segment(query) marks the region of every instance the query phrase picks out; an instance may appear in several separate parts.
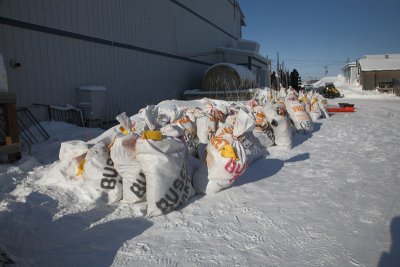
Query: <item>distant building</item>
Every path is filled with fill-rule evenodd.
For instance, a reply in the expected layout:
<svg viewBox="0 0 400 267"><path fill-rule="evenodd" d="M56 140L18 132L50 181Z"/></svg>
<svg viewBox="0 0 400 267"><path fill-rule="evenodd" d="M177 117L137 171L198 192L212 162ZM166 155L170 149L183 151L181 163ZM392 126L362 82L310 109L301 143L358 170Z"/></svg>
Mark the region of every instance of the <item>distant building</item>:
<svg viewBox="0 0 400 267"><path fill-rule="evenodd" d="M261 86L269 86L269 60L259 54L259 45L255 42L242 40L241 26L245 26L244 14L236 0L203 0L199 1L151 0L140 1L130 0L108 1L78 0L38 1L21 0L19 1L0 1L0 51L6 62L10 92L16 92L18 106L26 106L41 114L47 114L37 109L44 109L31 104L58 105L85 103L78 99L77 87L83 85L98 85L89 89L96 93L105 92L106 104L101 104L102 120L114 119L118 112L126 111L128 115L135 113L147 104L155 104L164 99L178 98L184 90L201 88L203 74L207 68L216 63L225 62L240 64L252 70Z"/></svg>
<svg viewBox="0 0 400 267"><path fill-rule="evenodd" d="M364 56L357 61L357 65L359 73L360 80L363 90L373 90L385 84L391 83L395 83L395 81L400 80L400 54L384 54L382 55L368 55Z"/></svg>
<svg viewBox="0 0 400 267"><path fill-rule="evenodd" d="M347 64L341 69L346 80L346 82L351 84L358 80L358 68L356 62L351 62Z"/></svg>

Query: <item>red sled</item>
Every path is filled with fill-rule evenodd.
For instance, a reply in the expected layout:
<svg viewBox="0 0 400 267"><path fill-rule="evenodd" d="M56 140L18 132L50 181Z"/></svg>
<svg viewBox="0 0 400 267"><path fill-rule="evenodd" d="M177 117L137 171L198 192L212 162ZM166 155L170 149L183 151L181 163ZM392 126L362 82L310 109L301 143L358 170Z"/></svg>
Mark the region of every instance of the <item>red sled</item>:
<svg viewBox="0 0 400 267"><path fill-rule="evenodd" d="M345 106L347 107L327 107L327 111L330 113L345 112L354 112L357 110L353 107Z"/></svg>

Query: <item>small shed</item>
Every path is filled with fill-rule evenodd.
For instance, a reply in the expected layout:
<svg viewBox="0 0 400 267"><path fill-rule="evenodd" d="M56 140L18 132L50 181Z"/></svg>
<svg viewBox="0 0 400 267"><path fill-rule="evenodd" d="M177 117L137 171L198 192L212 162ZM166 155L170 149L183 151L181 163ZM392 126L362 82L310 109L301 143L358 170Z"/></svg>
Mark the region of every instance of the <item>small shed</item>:
<svg viewBox="0 0 400 267"><path fill-rule="evenodd" d="M400 78L400 54L385 54L381 55L367 55L363 57L357 61L357 65L360 75L360 83L362 86L363 90L373 90L380 87L386 87L391 84L395 84Z"/></svg>

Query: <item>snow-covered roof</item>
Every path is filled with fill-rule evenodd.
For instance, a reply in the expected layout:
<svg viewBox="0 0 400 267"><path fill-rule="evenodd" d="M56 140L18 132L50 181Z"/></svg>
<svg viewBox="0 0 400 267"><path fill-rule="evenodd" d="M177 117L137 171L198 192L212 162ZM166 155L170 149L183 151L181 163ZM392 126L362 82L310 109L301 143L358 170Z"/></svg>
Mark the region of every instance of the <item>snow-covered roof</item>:
<svg viewBox="0 0 400 267"><path fill-rule="evenodd" d="M342 66L342 70L347 69L345 68L356 67L357 65L355 61L353 62L351 62L347 63L343 68Z"/></svg>
<svg viewBox="0 0 400 267"><path fill-rule="evenodd" d="M210 67L206 70L204 75L205 75L210 71L218 67L223 66L224 66L231 69L237 73L240 79L252 81L256 79L255 74L251 71L245 67L243 66L231 63L217 63Z"/></svg>
<svg viewBox="0 0 400 267"><path fill-rule="evenodd" d="M362 71L373 71L394 70L400 70L400 54L384 54L382 55L367 55L362 58L358 61Z"/></svg>

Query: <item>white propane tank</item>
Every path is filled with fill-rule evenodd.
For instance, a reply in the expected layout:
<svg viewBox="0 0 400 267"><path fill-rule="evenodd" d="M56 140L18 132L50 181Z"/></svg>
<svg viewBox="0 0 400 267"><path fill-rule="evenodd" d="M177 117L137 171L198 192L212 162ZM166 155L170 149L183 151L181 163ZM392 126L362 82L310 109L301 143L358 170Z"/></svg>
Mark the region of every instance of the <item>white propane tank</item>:
<svg viewBox="0 0 400 267"><path fill-rule="evenodd" d="M83 85L77 87L77 98L78 102L77 107L83 109L83 116L85 120L101 120L104 112L106 92L107 91L106 87L97 85Z"/></svg>

